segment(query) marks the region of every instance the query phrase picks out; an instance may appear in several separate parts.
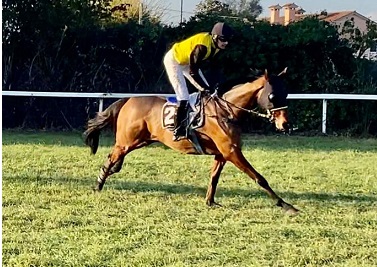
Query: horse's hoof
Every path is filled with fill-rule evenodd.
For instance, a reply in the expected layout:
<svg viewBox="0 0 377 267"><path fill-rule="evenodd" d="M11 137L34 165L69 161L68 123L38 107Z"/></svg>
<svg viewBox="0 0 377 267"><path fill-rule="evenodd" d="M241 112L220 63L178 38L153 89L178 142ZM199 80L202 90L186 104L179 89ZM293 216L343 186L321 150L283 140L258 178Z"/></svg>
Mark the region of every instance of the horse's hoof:
<svg viewBox="0 0 377 267"><path fill-rule="evenodd" d="M101 191L101 189L97 187L93 187L92 189L93 193L100 193Z"/></svg>
<svg viewBox="0 0 377 267"><path fill-rule="evenodd" d="M279 206L280 206L286 214L293 217L293 216L297 216L299 214L299 210L297 209L292 205L283 201L281 201L276 205Z"/></svg>
<svg viewBox="0 0 377 267"><path fill-rule="evenodd" d="M208 201L206 202L207 206L212 207L222 207L222 205L216 202L212 201Z"/></svg>
<svg viewBox="0 0 377 267"><path fill-rule="evenodd" d="M293 217L294 217L300 214L300 211L292 206L293 207L288 208L285 212L288 216Z"/></svg>

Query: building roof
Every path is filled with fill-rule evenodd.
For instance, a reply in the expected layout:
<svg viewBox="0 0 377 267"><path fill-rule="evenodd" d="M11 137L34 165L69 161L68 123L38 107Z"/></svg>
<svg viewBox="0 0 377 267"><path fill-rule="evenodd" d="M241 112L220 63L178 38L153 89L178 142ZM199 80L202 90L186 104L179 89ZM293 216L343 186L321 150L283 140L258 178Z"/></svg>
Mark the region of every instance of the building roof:
<svg viewBox="0 0 377 267"><path fill-rule="evenodd" d="M324 15L320 14L318 18L329 22L333 22L338 20L348 15L355 15L365 20L372 20L369 18L364 16L356 11L341 11L337 12L331 12L326 14L328 15Z"/></svg>
<svg viewBox="0 0 377 267"><path fill-rule="evenodd" d="M269 9L281 9L282 7L278 4L276 5L269 6Z"/></svg>
<svg viewBox="0 0 377 267"><path fill-rule="evenodd" d="M362 15L355 11L345 11L335 12L331 12L324 14L325 13L317 14L302 14L306 11L302 9L299 10L296 10L295 19L295 20L299 20L308 17L312 16L316 16L319 18L317 19L323 20L329 22L333 22L338 20L348 15L352 14L356 15L355 14L365 19L365 20L369 20L370 19ZM260 18L264 20L269 20L270 17L263 17L265 18ZM284 16L280 16L280 20L284 20Z"/></svg>
<svg viewBox="0 0 377 267"><path fill-rule="evenodd" d="M298 21L307 17L315 17L321 20L327 21L327 22L331 23L335 23L345 17L350 15L359 17L360 18L366 20L370 20L370 18L368 18L362 15L356 11L343 11L331 12L323 11L320 13L309 14L305 14L305 10L298 6L294 3L288 3L281 6L279 4L270 6L269 9L273 12L278 12L283 8L287 9L287 8L291 9L289 8L295 9L294 19L291 20L294 21ZM276 23L283 23L285 18L285 16L280 16L282 15L278 13L276 13L280 15L275 22ZM272 18L270 17L266 17L262 18L259 19L263 20L269 20Z"/></svg>
<svg viewBox="0 0 377 267"><path fill-rule="evenodd" d="M342 18L355 12L356 11L341 11L339 12L331 12L326 14L321 13L318 18L322 20L324 20L328 22L333 22L338 20Z"/></svg>
<svg viewBox="0 0 377 267"><path fill-rule="evenodd" d="M284 7L293 8L297 8L298 6L294 3L288 3L282 6Z"/></svg>

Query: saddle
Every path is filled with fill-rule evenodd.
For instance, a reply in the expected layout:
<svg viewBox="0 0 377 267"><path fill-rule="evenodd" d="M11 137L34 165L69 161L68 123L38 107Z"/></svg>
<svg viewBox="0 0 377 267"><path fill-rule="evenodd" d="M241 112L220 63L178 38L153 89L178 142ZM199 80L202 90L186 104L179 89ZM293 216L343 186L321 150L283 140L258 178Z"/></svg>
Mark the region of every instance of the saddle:
<svg viewBox="0 0 377 267"><path fill-rule="evenodd" d="M195 148L199 153L204 154L202 149L199 143L197 138L195 129L202 127L204 124L204 107L202 99L201 94L197 92L190 94L188 104L187 112L186 116L185 123L183 123L186 128L187 135L187 139L192 142ZM177 107L177 101L176 97L168 97L167 102L163 105L161 115L162 113L162 127L170 131L174 131L174 118Z"/></svg>

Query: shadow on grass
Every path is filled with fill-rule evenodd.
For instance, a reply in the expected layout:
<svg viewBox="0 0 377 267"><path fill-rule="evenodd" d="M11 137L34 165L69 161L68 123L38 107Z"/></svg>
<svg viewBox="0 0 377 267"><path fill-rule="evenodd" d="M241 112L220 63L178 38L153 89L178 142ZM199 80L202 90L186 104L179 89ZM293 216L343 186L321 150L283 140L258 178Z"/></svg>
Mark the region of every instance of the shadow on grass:
<svg viewBox="0 0 377 267"><path fill-rule="evenodd" d="M278 151L297 150L297 149L304 150L326 151L341 150L353 150L363 152L377 152L377 139L361 139L355 138L333 137L319 136L313 137L297 136L275 135L266 136L260 135L244 135L242 139L245 149L249 150L255 148L266 149L274 151ZM2 130L2 145L23 144L40 144L49 145L72 146L85 147L82 132L78 131L62 132L42 131ZM100 147L107 146L112 146L114 142L114 135L108 131L104 131L100 137ZM151 146L157 146L166 149L171 149L159 143L155 143Z"/></svg>
<svg viewBox="0 0 377 267"><path fill-rule="evenodd" d="M121 181L116 181L116 184L108 184L109 188L117 190L128 190L134 192L164 192L170 194L193 194L205 196L207 188L186 184L177 184L155 183L143 182ZM317 193L313 192L301 193L297 193L289 191L285 191L281 192L276 192L284 199L296 199L305 200L342 202L377 202L377 196L367 195L354 195L338 193L337 194L331 193ZM247 198L268 198L268 195L261 189L250 188L250 190L248 190L237 188L226 188L218 186L217 190L219 195L228 197L235 196L239 196Z"/></svg>
<svg viewBox="0 0 377 267"><path fill-rule="evenodd" d="M122 181L109 179L106 183L102 192L100 193L105 194L107 190L128 191L135 193L154 193L161 192L166 194L189 195L196 195L205 197L207 188L189 184L177 184L158 182L132 181ZM365 195L355 194L306 192L298 193L290 191L281 191L276 193L289 202L293 201L297 203L298 200L329 202L366 203L377 203L377 196L373 195ZM79 178L74 179L66 177L56 178L36 178L34 180L28 179L27 181L39 184L41 186L51 185L54 186L58 184L65 186L69 191L69 187L87 188L88 190L92 190L95 184L95 178ZM245 198L264 198L269 199L268 195L260 188L256 187L249 190L238 188L227 188L220 185L217 189L217 197L223 196L228 197L232 197L237 196ZM4 183L17 183L24 184L27 188L27 184L24 177L17 176L11 178L3 177L3 195L7 194L6 186L4 189Z"/></svg>

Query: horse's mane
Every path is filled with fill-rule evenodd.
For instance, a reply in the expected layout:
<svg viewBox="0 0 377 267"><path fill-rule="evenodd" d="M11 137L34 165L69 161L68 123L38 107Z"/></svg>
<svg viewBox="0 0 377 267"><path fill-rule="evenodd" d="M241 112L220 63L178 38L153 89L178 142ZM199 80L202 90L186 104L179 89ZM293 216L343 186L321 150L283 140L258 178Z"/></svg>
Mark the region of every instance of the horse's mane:
<svg viewBox="0 0 377 267"><path fill-rule="evenodd" d="M218 95L221 96L230 90L234 87L238 85L241 85L250 82L252 82L259 78L259 76L246 76L248 77L243 77L231 79L224 82L218 85L217 90Z"/></svg>

